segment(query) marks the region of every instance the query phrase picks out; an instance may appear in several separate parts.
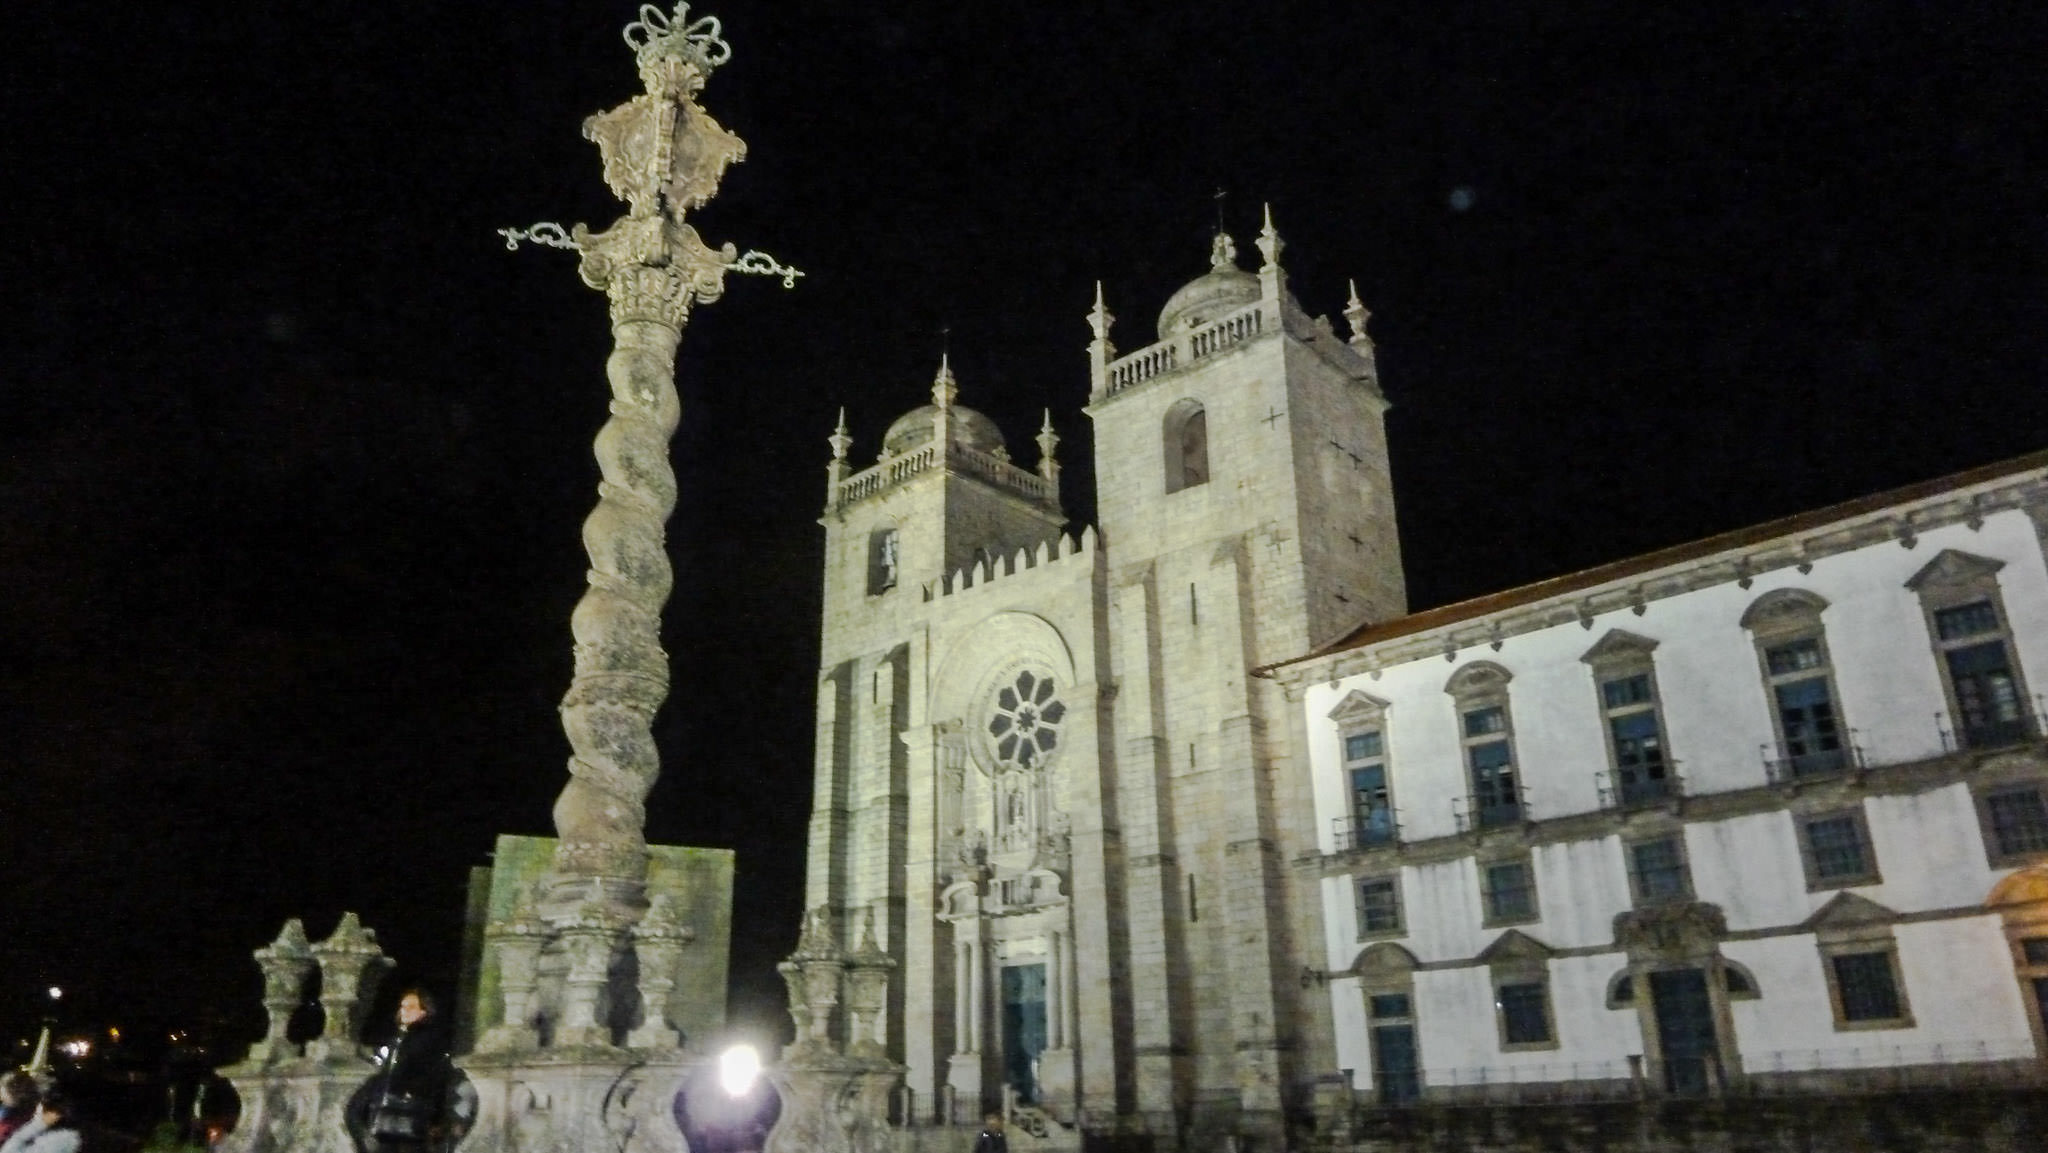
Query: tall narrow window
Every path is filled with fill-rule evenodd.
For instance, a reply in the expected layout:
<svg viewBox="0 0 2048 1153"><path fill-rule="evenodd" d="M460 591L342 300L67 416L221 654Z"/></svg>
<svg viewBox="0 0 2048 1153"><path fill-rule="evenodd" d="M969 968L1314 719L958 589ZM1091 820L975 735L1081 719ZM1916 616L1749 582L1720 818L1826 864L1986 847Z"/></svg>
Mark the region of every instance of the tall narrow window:
<svg viewBox="0 0 2048 1153"><path fill-rule="evenodd" d="M868 594L877 595L896 587L900 577L899 535L895 526L874 530L869 539L868 578Z"/></svg>
<svg viewBox="0 0 2048 1153"><path fill-rule="evenodd" d="M1546 946L1518 930L1510 929L1482 950L1478 958L1487 965L1494 996L1500 1046L1503 1051L1557 1048L1557 1034L1551 1005L1548 964L1553 952Z"/></svg>
<svg viewBox="0 0 2048 1153"><path fill-rule="evenodd" d="M1483 660L1467 666L1452 677L1445 690L1457 700L1461 737L1467 763L1471 789L1461 810L1466 826L1475 829L1495 828L1520 822L1526 818L1513 753L1511 720L1508 707L1508 684L1511 676L1504 667Z"/></svg>
<svg viewBox="0 0 2048 1153"><path fill-rule="evenodd" d="M1956 747L1974 749L1999 747L2032 738L2039 732L2039 722L2012 651L2011 635L1997 579L2004 562L1949 549L1939 554L1906 583L1921 599L1949 706L1945 737Z"/></svg>
<svg viewBox="0 0 2048 1153"><path fill-rule="evenodd" d="M1343 771L1350 798L1350 811L1337 830L1338 848L1366 848L1393 843L1399 837L1389 777L1386 741L1386 702L1354 689L1328 715L1336 725L1341 746Z"/></svg>
<svg viewBox="0 0 2048 1153"><path fill-rule="evenodd" d="M1815 594L1799 589L1777 589L1757 599L1744 614L1741 624L1751 631L1756 644L1778 741L1777 757L1767 757L1773 778L1786 781L1831 774L1853 766L1853 753L1840 714L1821 617L1827 603Z"/></svg>
<svg viewBox="0 0 2048 1153"><path fill-rule="evenodd" d="M1207 483L1210 475L1206 413L1201 403L1185 398L1169 408L1163 425L1165 476L1165 491L1170 493Z"/></svg>
<svg viewBox="0 0 2048 1153"><path fill-rule="evenodd" d="M1676 794L1675 767L1666 749L1652 657L1657 641L1615 628L1581 658L1591 667L1606 728L1610 767L1606 796L1619 808L1659 802Z"/></svg>

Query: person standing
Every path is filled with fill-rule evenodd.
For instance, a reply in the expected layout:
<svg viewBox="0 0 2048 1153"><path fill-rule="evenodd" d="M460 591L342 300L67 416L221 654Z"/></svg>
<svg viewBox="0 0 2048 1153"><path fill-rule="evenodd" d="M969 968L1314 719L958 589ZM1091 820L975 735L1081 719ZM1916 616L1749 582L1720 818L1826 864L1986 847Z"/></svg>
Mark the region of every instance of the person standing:
<svg viewBox="0 0 2048 1153"><path fill-rule="evenodd" d="M36 1117L40 1090L36 1080L26 1073L17 1071L0 1078L0 1145Z"/></svg>
<svg viewBox="0 0 2048 1153"><path fill-rule="evenodd" d="M416 988L401 995L397 1012L398 1032L382 1056L371 1134L380 1153L420 1153L441 1134L451 1064L447 1041L435 1011L434 999Z"/></svg>
<svg viewBox="0 0 2048 1153"><path fill-rule="evenodd" d="M984 1125L974 1144L973 1153L1008 1153L1007 1139L1004 1133L1004 1123L1001 1113L991 1112L985 1116Z"/></svg>
<svg viewBox="0 0 2048 1153"><path fill-rule="evenodd" d="M79 1153L83 1141L72 1120L72 1112L68 1101L60 1091L54 1089L42 1096L35 1118L15 1131L0 1147L0 1153Z"/></svg>

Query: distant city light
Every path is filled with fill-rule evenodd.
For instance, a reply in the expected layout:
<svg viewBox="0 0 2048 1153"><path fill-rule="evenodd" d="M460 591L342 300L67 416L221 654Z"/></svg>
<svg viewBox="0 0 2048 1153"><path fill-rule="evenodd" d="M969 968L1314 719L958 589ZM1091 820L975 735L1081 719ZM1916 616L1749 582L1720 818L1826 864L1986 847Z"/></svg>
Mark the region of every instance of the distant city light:
<svg viewBox="0 0 2048 1153"><path fill-rule="evenodd" d="M737 1045L726 1050L719 1058L719 1075L721 1085L729 1095L736 1097L744 1095L752 1089L761 1072L761 1062L758 1054L753 1047L746 1045Z"/></svg>
<svg viewBox="0 0 2048 1153"><path fill-rule="evenodd" d="M92 1048L91 1041L84 1039L72 1039L59 1044L59 1051L66 1056L76 1059L80 1059L90 1055Z"/></svg>
<svg viewBox="0 0 2048 1153"><path fill-rule="evenodd" d="M52 985L47 990L48 997L52 1000L59 1000L63 997L64 993L63 989L59 986Z"/></svg>

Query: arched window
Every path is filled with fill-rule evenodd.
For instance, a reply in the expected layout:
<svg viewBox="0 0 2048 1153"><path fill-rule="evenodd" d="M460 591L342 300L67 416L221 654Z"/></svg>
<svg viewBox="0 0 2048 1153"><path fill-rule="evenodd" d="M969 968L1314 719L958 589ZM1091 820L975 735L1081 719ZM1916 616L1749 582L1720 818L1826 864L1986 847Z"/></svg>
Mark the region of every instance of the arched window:
<svg viewBox="0 0 2048 1153"><path fill-rule="evenodd" d="M1210 473L1207 443L1206 414L1200 402L1184 398L1168 410L1164 424L1165 491L1169 493L1207 483Z"/></svg>
<svg viewBox="0 0 2048 1153"><path fill-rule="evenodd" d="M878 595L895 587L899 581L900 571L899 540L897 528L886 527L874 531L869 538L868 579L868 594Z"/></svg>

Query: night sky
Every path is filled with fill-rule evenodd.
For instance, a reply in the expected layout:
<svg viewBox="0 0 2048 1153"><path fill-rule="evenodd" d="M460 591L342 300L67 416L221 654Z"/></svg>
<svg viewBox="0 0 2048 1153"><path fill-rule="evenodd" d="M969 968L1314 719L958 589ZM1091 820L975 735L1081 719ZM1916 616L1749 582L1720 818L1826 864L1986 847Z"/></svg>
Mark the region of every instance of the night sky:
<svg viewBox="0 0 2048 1153"><path fill-rule="evenodd" d="M1261 201L1273 204L1294 289L1311 313L1339 313L1349 276L1373 311L1413 604L1426 608L2048 445L2048 160L2041 151L2048 21L2040 4L1428 2L1214 5L732 2L716 8L735 51L703 102L753 149L694 224L805 269L798 289L740 276L685 332L668 644L674 667L650 837L737 849L736 1011L769 1013L798 921L810 775L825 439L843 403L865 464L891 418L924 401L944 342L969 404L995 416L1026 463L1042 406L1053 409L1075 527L1092 519L1084 315L1101 278L1124 350L1141 348L1168 293L1205 269L1217 192L1249 263ZM296 914L317 938L356 909L413 978L451 988L465 878L500 832L545 833L568 753L554 710L571 674L567 616L584 584L578 525L595 498L590 439L605 417L606 307L560 251L505 251L497 227L617 217L579 122L639 90L620 32L628 3L419 3L17 7L0 73L3 321L0 338L0 1039L20 1036L55 981L75 1022L178 1022L224 1013L253 1034L261 1017L252 951Z"/></svg>

